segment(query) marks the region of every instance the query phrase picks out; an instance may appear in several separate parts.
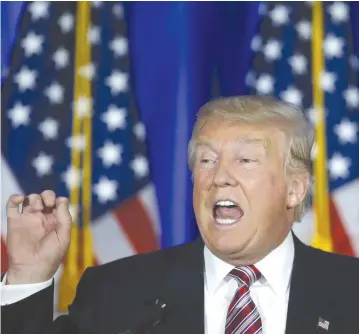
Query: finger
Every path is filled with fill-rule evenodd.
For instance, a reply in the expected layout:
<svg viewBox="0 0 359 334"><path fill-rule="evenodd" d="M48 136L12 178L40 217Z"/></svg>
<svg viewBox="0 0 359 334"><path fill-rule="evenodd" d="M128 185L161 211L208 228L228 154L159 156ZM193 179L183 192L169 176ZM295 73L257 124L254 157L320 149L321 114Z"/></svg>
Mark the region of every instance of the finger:
<svg viewBox="0 0 359 334"><path fill-rule="evenodd" d="M61 241L70 242L70 238L71 230L72 219L69 210L69 202L67 198L63 197L58 197L56 200L56 206L57 230L59 237L63 240Z"/></svg>
<svg viewBox="0 0 359 334"><path fill-rule="evenodd" d="M40 195L45 206L51 208L55 206L56 195L54 191L50 190L44 190Z"/></svg>
<svg viewBox="0 0 359 334"><path fill-rule="evenodd" d="M6 208L7 217L12 218L18 217L20 214L19 210L19 206L22 202L23 203L25 197L22 195L14 194L10 196L7 203Z"/></svg>
<svg viewBox="0 0 359 334"><path fill-rule="evenodd" d="M23 205L23 213L27 214L37 212L42 211L44 207L43 204L42 200L39 194L29 194L25 199Z"/></svg>

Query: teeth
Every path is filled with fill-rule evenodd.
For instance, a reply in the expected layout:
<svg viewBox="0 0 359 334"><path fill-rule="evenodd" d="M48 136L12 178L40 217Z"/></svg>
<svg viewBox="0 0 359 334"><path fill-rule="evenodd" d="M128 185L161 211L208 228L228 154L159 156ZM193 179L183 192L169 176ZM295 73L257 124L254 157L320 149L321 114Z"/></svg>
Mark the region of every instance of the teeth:
<svg viewBox="0 0 359 334"><path fill-rule="evenodd" d="M237 219L221 218L216 218L216 222L220 224L229 225L234 223L237 222Z"/></svg>
<svg viewBox="0 0 359 334"><path fill-rule="evenodd" d="M220 206L226 206L224 207L232 206L236 206L238 205L233 202L228 200L222 200L215 203L217 204L215 205Z"/></svg>

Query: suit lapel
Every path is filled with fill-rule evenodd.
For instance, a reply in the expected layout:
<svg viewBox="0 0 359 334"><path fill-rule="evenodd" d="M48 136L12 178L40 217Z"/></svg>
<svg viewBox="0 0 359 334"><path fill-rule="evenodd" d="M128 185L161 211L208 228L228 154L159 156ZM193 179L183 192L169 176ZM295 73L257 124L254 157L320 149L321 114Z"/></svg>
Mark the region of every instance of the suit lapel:
<svg viewBox="0 0 359 334"><path fill-rule="evenodd" d="M170 269L163 282L162 295L164 300L168 302L168 313L161 324L157 327L154 333L163 334L178 334L189 333L204 334L204 291L203 262L203 244L202 240L198 240L192 244L178 259L174 260Z"/></svg>
<svg viewBox="0 0 359 334"><path fill-rule="evenodd" d="M336 314L331 297L331 288L329 283L328 277L324 271L324 267L321 267L321 262L317 255L316 251L306 246L293 234L295 245L295 255L292 274L289 300L287 318L286 334L300 334L304 333L308 334L315 333L332 333L330 326L328 331L319 327L320 318L324 321L334 322Z"/></svg>

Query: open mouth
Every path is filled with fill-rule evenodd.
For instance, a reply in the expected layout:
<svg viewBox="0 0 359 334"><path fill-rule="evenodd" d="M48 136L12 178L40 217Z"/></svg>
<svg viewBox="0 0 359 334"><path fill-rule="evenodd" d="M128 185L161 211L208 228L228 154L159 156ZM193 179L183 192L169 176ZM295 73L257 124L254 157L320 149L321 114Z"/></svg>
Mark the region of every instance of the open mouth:
<svg viewBox="0 0 359 334"><path fill-rule="evenodd" d="M213 207L213 216L215 220L218 224L225 225L229 225L233 224L237 222L241 219L243 215L243 211L238 204L230 200L220 200L216 202L215 203Z"/></svg>

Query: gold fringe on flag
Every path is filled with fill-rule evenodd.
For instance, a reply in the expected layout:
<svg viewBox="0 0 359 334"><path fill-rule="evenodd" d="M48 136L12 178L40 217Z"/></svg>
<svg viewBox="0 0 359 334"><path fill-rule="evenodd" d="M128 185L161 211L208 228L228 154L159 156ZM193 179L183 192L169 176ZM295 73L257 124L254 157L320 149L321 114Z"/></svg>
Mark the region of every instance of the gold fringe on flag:
<svg viewBox="0 0 359 334"><path fill-rule="evenodd" d="M72 135L74 139L71 154L71 164L74 174L79 179L72 187L70 195L70 201L72 208L72 214L73 222L71 243L65 261L59 288L59 303L58 307L60 312L67 312L69 306L72 302L74 298L78 282L84 270L89 266L94 265L93 256L92 239L90 225L91 221L92 167L92 114L91 116L92 108L91 75L87 75L91 62L91 46L87 38L87 33L90 26L90 17L91 11L90 2L80 1L77 6L76 25L75 71L74 78L74 99L73 126ZM79 228L79 218L78 211L80 200L80 187L82 186L82 213L83 229ZM82 150L76 143L76 139L80 139L81 135L84 136L85 146Z"/></svg>
<svg viewBox="0 0 359 334"><path fill-rule="evenodd" d="M316 136L316 153L314 163L314 176L315 180L314 193L314 201L315 225L316 225L314 238L312 244L315 247L327 251L332 251L333 249L329 208L328 186L326 160L326 133L325 104L324 93L320 81L320 77L325 69L325 61L323 53L323 33L324 29L323 8L321 2L314 2L312 8L312 59L313 99L316 115L316 124L315 128Z"/></svg>

